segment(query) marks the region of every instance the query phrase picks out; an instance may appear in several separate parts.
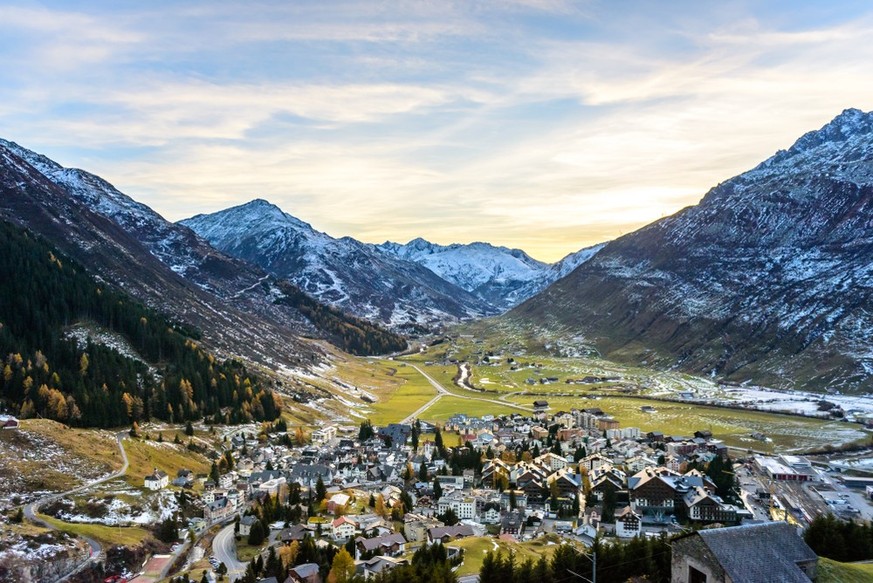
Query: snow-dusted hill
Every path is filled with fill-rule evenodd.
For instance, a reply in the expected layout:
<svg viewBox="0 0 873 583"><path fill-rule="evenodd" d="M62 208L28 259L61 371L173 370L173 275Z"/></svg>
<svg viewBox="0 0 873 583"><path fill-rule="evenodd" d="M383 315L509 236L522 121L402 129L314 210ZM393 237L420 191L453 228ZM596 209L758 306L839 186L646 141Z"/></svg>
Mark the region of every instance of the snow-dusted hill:
<svg viewBox="0 0 873 583"><path fill-rule="evenodd" d="M423 325L427 326L497 312L483 301L439 277L417 263L396 258L373 247L348 237L337 239L318 231L267 201L257 199L248 203L212 214L196 216L179 222L190 228L222 251L258 265L272 274L291 280L308 293L326 302L360 316L387 323L398 328Z"/></svg>
<svg viewBox="0 0 873 583"><path fill-rule="evenodd" d="M610 243L568 276L508 314L509 318L528 325L561 329L594 342L602 352L623 358L642 359L740 381L753 380L772 385L873 392L873 195L873 114L848 109L824 127L801 137L789 150L779 152L755 168L713 188L698 204Z"/></svg>
<svg viewBox="0 0 873 583"><path fill-rule="evenodd" d="M569 255L555 264L549 264L535 260L519 249L511 249L480 242L442 246L417 238L406 244L386 242L376 247L381 251L399 258L420 263L442 278L472 293L497 309L503 311L534 295L593 256L603 245L594 246Z"/></svg>
<svg viewBox="0 0 873 583"><path fill-rule="evenodd" d="M359 328L363 335L385 336L383 331L365 322L353 322L346 314L335 313L303 294L289 282L278 279L255 266L218 251L191 230L168 221L147 206L132 199L101 178L82 170L65 168L46 157L8 141L0 140L0 217L23 226L39 234L105 280L126 290L129 294L172 317L201 328L205 340L218 348L271 365L280 363L291 368L317 362L321 348L301 339L299 335L324 337L346 347L338 333L339 323Z"/></svg>

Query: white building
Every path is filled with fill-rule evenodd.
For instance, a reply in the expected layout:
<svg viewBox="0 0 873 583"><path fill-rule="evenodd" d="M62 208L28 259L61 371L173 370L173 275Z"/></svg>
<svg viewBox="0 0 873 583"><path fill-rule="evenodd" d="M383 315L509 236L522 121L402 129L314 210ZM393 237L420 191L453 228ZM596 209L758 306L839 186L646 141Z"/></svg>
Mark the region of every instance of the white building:
<svg viewBox="0 0 873 583"><path fill-rule="evenodd" d="M146 476L144 480L144 485L147 489L154 490L159 490L166 487L169 482L167 474L161 470L155 469L152 474Z"/></svg>
<svg viewBox="0 0 873 583"><path fill-rule="evenodd" d="M314 430L311 435L312 443L318 445L325 445L330 443L337 438L337 430L335 426L330 425Z"/></svg>
<svg viewBox="0 0 873 583"><path fill-rule="evenodd" d="M452 509L457 517L462 520L476 518L476 502L474 498L461 496L457 494L442 496L438 502L438 514L444 514L448 509Z"/></svg>
<svg viewBox="0 0 873 583"><path fill-rule="evenodd" d="M616 535L620 538L632 538L641 534L642 530L642 521L640 515L636 514L629 505L622 509L615 517L615 529Z"/></svg>

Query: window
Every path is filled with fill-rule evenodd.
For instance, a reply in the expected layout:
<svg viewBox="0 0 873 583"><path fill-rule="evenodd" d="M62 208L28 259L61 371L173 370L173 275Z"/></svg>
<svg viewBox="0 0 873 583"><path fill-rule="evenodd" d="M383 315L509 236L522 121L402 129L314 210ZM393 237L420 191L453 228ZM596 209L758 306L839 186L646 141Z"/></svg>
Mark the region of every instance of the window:
<svg viewBox="0 0 873 583"><path fill-rule="evenodd" d="M692 566L689 566L689 572L688 583L707 583L707 576L702 572L698 570Z"/></svg>

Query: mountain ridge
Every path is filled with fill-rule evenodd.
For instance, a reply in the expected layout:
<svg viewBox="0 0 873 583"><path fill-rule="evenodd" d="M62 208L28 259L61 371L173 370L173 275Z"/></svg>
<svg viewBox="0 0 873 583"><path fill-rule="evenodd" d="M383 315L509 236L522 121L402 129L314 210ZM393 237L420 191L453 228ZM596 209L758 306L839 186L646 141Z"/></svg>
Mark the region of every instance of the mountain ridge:
<svg viewBox="0 0 873 583"><path fill-rule="evenodd" d="M553 326L584 337L608 356L623 359L638 359L740 382L754 382L791 388L861 391L872 389L873 346L862 331L873 325L866 308L873 300L873 114L848 109L818 130L806 133L787 150L781 150L752 169L714 187L696 204L611 242L590 261L508 314L507 319L526 326Z"/></svg>

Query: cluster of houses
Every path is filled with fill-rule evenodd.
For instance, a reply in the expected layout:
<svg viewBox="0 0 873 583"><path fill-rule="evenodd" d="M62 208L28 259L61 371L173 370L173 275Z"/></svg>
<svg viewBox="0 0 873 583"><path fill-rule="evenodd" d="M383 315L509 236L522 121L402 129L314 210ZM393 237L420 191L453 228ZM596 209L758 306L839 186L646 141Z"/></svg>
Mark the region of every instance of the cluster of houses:
<svg viewBox="0 0 873 583"><path fill-rule="evenodd" d="M284 545L310 537L322 544L344 545L353 540L359 572L371 575L403 563L407 543L446 543L486 533L525 541L548 531L572 533L585 542L602 532L626 539L641 534L644 528L672 530L676 522L736 524L752 515L743 508L728 504L716 495L716 485L705 475L691 467L728 455L726 446L705 430L686 437L619 427L619 422L596 407L549 414L547 401L536 401L533 416L516 414L499 417L455 415L442 427L444 432L456 432L464 443L482 453L481 468L451 471L433 440L423 440L416 449L410 445L411 425L393 424L379 429L371 439L357 440L357 428L325 426L313 432L311 445L289 448L278 439L258 440L240 433L227 443L235 461L233 470L220 475L219 481L205 480L200 500L206 525L244 514L251 502L269 496L287 496L289 484L298 484L307 495L322 484L327 494L315 516L304 516L299 524L277 524L275 540ZM169 477L157 470L145 478L146 488L166 488ZM198 477L183 469L171 484L189 488ZM240 534L246 536L254 521L253 516L240 519ZM372 498L379 497L381 508L372 508Z"/></svg>

